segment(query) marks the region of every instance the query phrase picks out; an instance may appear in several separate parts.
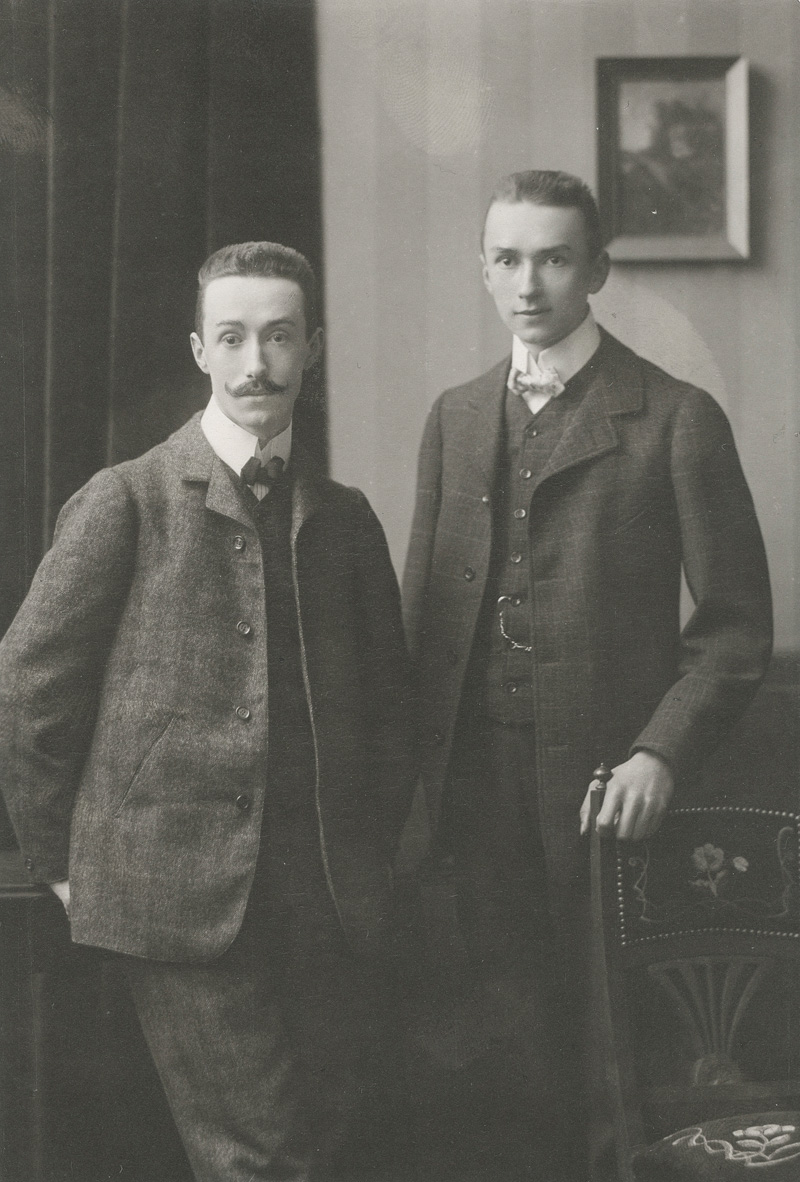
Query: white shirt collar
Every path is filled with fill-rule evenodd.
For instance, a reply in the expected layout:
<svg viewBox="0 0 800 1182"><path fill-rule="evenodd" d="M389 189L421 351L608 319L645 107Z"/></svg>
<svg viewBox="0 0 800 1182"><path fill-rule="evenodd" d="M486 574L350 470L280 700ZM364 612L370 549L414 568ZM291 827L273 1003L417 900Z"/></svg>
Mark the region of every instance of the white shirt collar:
<svg viewBox="0 0 800 1182"><path fill-rule="evenodd" d="M206 438L217 456L238 474L249 459L256 455L264 465L270 459L278 456L288 465L291 452L292 434L292 424L268 442L262 450L259 446L258 438L231 420L223 411L212 392L210 400L201 418L201 427Z"/></svg>
<svg viewBox="0 0 800 1182"><path fill-rule="evenodd" d="M573 332L552 346L540 351L537 358L530 352L528 346L516 336L513 337L512 352L512 368L539 378L542 370L554 370L562 382L566 383L589 361L599 347L601 339L600 333L590 309L584 320Z"/></svg>

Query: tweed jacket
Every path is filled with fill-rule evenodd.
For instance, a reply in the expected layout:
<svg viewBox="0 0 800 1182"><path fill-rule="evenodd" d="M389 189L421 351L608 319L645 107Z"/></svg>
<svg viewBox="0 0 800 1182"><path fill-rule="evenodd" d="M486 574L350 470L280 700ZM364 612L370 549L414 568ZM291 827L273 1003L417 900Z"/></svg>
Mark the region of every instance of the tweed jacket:
<svg viewBox="0 0 800 1182"><path fill-rule="evenodd" d="M54 542L0 648L0 777L21 848L34 881L70 879L74 941L155 959L204 961L219 955L234 939L243 918L258 852L267 779L269 698L264 577L257 530L242 494L205 439L197 417L142 457L99 472L63 507ZM377 947L390 902L391 861L413 788L410 756L408 674L397 585L381 527L362 493L321 477L295 447L291 539L294 589L317 766L316 799L322 856L328 883L346 934L360 950Z"/></svg>
<svg viewBox="0 0 800 1182"><path fill-rule="evenodd" d="M583 874L577 815L597 761L620 762L633 749L648 748L670 763L680 789L689 793L693 774L745 708L764 674L771 647L771 600L763 542L727 420L711 396L664 373L603 331L601 345L588 367L588 390L530 493L530 600L538 804L549 877L569 897ZM404 606L407 635L420 686L423 776L432 824L436 828L465 672L489 569L496 467L502 439L503 398L510 363L508 358L477 380L443 393L430 412L421 446L416 507L404 580ZM678 606L682 565L696 605L681 635Z"/></svg>

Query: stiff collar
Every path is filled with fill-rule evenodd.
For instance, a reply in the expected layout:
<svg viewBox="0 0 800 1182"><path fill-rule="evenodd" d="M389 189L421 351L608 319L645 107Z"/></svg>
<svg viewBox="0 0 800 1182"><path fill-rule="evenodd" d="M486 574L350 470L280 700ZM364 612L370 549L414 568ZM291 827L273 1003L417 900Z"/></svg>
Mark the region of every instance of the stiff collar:
<svg viewBox="0 0 800 1182"><path fill-rule="evenodd" d="M201 428L207 440L217 456L235 472L239 473L249 459L255 456L264 464L270 459L278 456L288 465L292 443L292 424L268 442L263 449L259 447L258 438L231 420L222 410L213 393L201 419Z"/></svg>
<svg viewBox="0 0 800 1182"><path fill-rule="evenodd" d="M584 320L573 332L555 344L543 350L535 357L526 344L517 337L513 337L511 369L540 379L545 371L555 371L562 382L566 383L586 365L600 345L601 335L590 309Z"/></svg>

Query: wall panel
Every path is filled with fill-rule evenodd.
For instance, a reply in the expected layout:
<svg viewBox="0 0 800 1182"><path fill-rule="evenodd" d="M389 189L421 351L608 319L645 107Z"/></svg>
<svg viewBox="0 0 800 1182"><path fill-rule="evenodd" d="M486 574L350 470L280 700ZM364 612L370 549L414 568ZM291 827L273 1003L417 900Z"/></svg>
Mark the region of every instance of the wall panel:
<svg viewBox="0 0 800 1182"><path fill-rule="evenodd" d="M729 412L766 537L775 587L778 647L787 651L800 647L797 584L800 548L792 511L798 468L798 209L800 157L796 128L799 93L800 6L793 0L525 0L320 0L318 15L328 310L328 359L332 472L364 487L384 522L398 567L402 564L411 514L416 450L426 412L439 391L486 369L507 350L507 340L480 282L475 245L481 212L498 174L524 167L563 167L595 182L594 61L599 56L744 53L752 65L753 259L745 264L617 265L607 289L596 301L598 318L634 347L674 372L708 387ZM349 117L354 109L365 126L374 120L380 134L356 137ZM412 112L425 111L427 136L421 136ZM358 432L369 423L369 446L360 447Z"/></svg>

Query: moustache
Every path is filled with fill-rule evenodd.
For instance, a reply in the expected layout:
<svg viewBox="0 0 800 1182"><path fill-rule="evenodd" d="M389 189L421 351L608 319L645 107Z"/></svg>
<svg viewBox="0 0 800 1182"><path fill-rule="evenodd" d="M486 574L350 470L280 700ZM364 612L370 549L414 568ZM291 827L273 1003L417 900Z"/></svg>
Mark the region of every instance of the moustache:
<svg viewBox="0 0 800 1182"><path fill-rule="evenodd" d="M226 383L225 388L228 395L234 398L272 394L280 394L285 393L287 387L275 383L267 379L261 381L253 381L245 382L237 386L232 386Z"/></svg>

